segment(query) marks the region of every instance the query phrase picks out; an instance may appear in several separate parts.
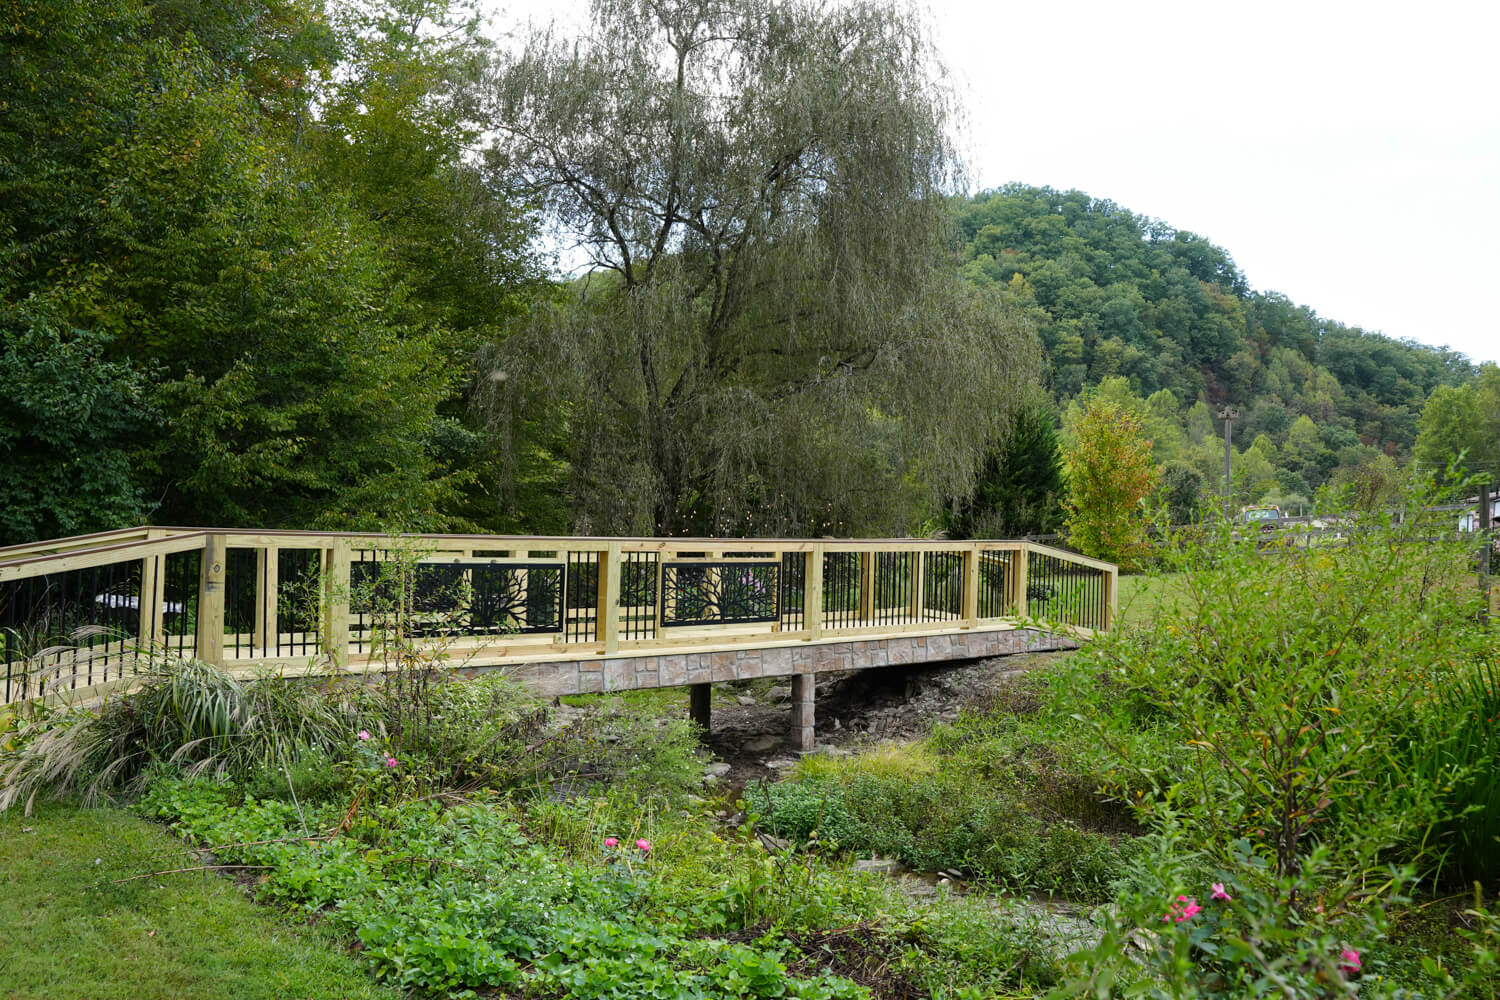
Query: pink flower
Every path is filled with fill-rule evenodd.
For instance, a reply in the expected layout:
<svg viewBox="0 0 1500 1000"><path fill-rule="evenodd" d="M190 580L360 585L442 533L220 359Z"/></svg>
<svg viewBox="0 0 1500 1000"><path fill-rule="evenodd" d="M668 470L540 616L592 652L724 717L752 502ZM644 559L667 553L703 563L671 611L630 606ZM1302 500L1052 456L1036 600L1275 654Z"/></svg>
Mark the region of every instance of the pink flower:
<svg viewBox="0 0 1500 1000"><path fill-rule="evenodd" d="M1203 909L1194 898L1179 895L1163 917L1163 922L1168 922L1174 920L1179 923L1185 922Z"/></svg>
<svg viewBox="0 0 1500 1000"><path fill-rule="evenodd" d="M608 837L603 840L603 845L608 848L614 848L618 846L618 839L614 837Z"/></svg>
<svg viewBox="0 0 1500 1000"><path fill-rule="evenodd" d="M1358 973L1362 967L1360 954L1357 950L1350 948L1343 948L1340 953L1340 957L1341 961L1340 968L1344 973Z"/></svg>
<svg viewBox="0 0 1500 1000"><path fill-rule="evenodd" d="M1232 897L1226 892L1225 884L1221 882L1211 884L1212 891L1211 900L1232 901Z"/></svg>
<svg viewBox="0 0 1500 1000"><path fill-rule="evenodd" d="M361 730L358 734L358 739L362 741L367 741L372 737L368 730Z"/></svg>
<svg viewBox="0 0 1500 1000"><path fill-rule="evenodd" d="M385 761L386 766L389 768L393 768L397 767L398 763L397 759L393 757L388 757Z"/></svg>
<svg viewBox="0 0 1500 1000"><path fill-rule="evenodd" d="M635 843L636 847L643 852L649 852L651 849L651 844L649 840L643 839L638 839Z"/></svg>

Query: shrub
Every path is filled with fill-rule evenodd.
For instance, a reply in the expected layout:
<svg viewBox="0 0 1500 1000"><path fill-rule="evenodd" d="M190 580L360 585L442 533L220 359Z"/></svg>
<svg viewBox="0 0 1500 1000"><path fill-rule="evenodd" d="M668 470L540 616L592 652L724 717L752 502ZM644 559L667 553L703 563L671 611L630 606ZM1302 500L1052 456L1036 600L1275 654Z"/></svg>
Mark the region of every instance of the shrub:
<svg viewBox="0 0 1500 1000"><path fill-rule="evenodd" d="M975 771L938 759L923 745L884 750L842 760L805 761L791 781L747 788L747 801L762 830L802 843L814 841L823 848L841 852L867 852L892 857L919 871L957 869L1019 890L1058 893L1075 899L1102 899L1120 871L1120 851L1107 837L1084 831L1066 820L1043 822L1007 784L987 782Z"/></svg>
<svg viewBox="0 0 1500 1000"><path fill-rule="evenodd" d="M1233 867L1215 873L1199 867L1210 860L1188 842L1189 833L1169 804L1156 811L1158 832L1146 837L1133 882L1115 906L1103 913L1103 932L1097 944L1072 956L1065 977L1048 999L1120 995L1179 1000L1233 996L1355 997L1403 1000L1424 995L1439 1000L1468 1000L1496 996L1495 973L1500 955L1500 921L1479 902L1466 915L1472 929L1461 932L1467 968L1452 971L1425 954L1420 963L1437 993L1415 993L1385 973L1392 969L1387 904L1406 902L1400 894L1410 875L1388 869L1386 893L1361 899L1326 891L1344 883L1327 848L1310 849L1295 873L1280 874L1244 840L1233 846Z"/></svg>
<svg viewBox="0 0 1500 1000"><path fill-rule="evenodd" d="M535 763L528 748L542 734L547 712L542 700L497 674L471 681L437 672L423 684L395 683L388 679L373 687L354 690L353 695L362 723L381 738L400 761L411 790L418 794L485 787L505 787L525 781L534 771Z"/></svg>
<svg viewBox="0 0 1500 1000"><path fill-rule="evenodd" d="M1166 567L1179 575L1150 629L1122 629L1091 644L1057 690L1098 739L1101 772L1113 772L1116 791L1148 804L1170 795L1212 862L1270 892L1273 884L1304 891L1297 877L1314 849L1322 851L1319 893L1334 900L1393 891L1386 869L1391 862L1431 863L1434 855L1433 829L1451 810L1446 789L1467 778L1458 761L1441 756L1423 766L1409 751L1412 733L1429 720L1457 726L1446 690L1482 657L1487 639L1475 623L1474 591L1463 579L1462 543L1445 540L1443 526L1420 515L1432 500L1429 483L1410 482L1401 510L1339 511L1344 537L1338 545L1304 546L1294 534L1272 547L1237 535L1229 523L1204 524L1196 538L1163 548ZM1247 856L1266 863L1245 867Z"/></svg>

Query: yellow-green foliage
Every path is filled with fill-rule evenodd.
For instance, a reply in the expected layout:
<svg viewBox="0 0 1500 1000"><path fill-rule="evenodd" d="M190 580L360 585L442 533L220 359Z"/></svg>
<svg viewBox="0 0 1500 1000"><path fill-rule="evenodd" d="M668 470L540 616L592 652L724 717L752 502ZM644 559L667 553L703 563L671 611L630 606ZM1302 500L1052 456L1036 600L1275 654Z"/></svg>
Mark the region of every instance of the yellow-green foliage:
<svg viewBox="0 0 1500 1000"><path fill-rule="evenodd" d="M832 780L849 783L862 776L884 781L903 781L926 780L937 774L941 761L925 742L906 744L883 744L869 751L854 756L842 757L821 754L805 757L793 772L798 779L811 781Z"/></svg>
<svg viewBox="0 0 1500 1000"><path fill-rule="evenodd" d="M1067 532L1075 545L1086 554L1131 567L1141 555L1145 538L1141 504L1155 487L1161 471L1152 463L1151 442L1143 436L1141 414L1099 394L1085 399L1067 430L1064 456L1068 471L1069 492L1065 503Z"/></svg>

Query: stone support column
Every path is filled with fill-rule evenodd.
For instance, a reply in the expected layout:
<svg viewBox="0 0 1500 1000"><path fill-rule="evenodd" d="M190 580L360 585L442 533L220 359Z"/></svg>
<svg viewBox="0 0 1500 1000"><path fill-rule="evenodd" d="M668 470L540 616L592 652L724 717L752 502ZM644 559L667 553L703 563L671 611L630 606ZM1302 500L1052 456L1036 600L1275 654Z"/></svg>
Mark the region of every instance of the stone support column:
<svg viewBox="0 0 1500 1000"><path fill-rule="evenodd" d="M815 706L816 674L796 674L792 679L792 693L791 697L792 715L791 737L794 748L801 752L811 752L815 746Z"/></svg>

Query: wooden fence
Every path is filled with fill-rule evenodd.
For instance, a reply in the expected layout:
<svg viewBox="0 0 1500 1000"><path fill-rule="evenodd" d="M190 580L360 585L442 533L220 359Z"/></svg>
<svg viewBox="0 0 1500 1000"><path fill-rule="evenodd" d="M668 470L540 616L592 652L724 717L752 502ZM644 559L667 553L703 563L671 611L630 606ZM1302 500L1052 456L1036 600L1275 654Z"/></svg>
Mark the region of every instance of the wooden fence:
<svg viewBox="0 0 1500 1000"><path fill-rule="evenodd" d="M1026 541L699 539L405 535L143 527L0 549L0 623L5 667L0 705L34 697L92 698L136 674L146 653L175 653L230 667L272 666L293 673L384 669L396 635L440 642L450 657L474 666L697 650L732 650L800 640L811 643L910 634L943 634L1041 619L1083 635L1110 627L1116 600L1115 566Z"/></svg>

